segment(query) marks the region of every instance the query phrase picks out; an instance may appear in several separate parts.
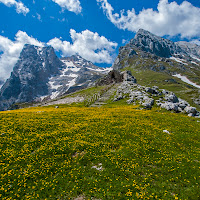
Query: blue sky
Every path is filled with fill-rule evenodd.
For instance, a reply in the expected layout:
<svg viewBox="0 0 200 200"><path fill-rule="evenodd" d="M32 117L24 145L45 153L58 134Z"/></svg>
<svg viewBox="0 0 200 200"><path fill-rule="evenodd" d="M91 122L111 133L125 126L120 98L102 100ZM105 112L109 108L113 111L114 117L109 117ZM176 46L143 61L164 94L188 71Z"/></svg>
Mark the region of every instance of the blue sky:
<svg viewBox="0 0 200 200"><path fill-rule="evenodd" d="M100 66L111 66L118 52L118 48L131 39L139 28L146 29L155 34L169 38L174 41L181 40L191 41L199 44L200 32L200 1L194 0L185 1L181 0L171 1L173 0L122 0L43 0L0 0L0 14L1 18L0 27L0 50L1 54L0 63L0 79L4 79L8 78L11 71L19 56L19 54L25 43L28 43L40 46L48 45L52 45L55 49L58 55L67 56L77 53ZM124 8L124 12L121 16L120 14Z"/></svg>

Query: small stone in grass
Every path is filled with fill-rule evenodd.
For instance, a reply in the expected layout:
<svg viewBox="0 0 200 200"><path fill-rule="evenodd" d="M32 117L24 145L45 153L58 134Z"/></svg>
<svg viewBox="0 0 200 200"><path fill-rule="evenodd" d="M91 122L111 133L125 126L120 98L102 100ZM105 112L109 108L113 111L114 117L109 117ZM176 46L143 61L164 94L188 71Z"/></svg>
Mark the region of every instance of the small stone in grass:
<svg viewBox="0 0 200 200"><path fill-rule="evenodd" d="M169 134L170 136L170 132L166 130L163 130L163 132Z"/></svg>

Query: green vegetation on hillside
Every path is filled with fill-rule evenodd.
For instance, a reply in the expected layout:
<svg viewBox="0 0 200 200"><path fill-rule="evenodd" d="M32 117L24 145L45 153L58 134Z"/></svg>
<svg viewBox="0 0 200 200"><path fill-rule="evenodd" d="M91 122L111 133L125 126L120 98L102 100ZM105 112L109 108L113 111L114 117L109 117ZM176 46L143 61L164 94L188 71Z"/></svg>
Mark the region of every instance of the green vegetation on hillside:
<svg viewBox="0 0 200 200"><path fill-rule="evenodd" d="M134 199L168 199L196 200L200 199L200 127L198 119L188 117L181 114L175 114L158 110L138 110L136 106L118 106L110 108L103 107L99 108L63 107L62 108L46 107L24 109L0 113L0 177L0 199L51 199L72 199L81 195L88 199L117 199L121 200Z"/></svg>
<svg viewBox="0 0 200 200"><path fill-rule="evenodd" d="M185 83L179 79L162 72L157 72L150 70L137 70L131 67L127 67L122 70L127 70L131 71L132 75L137 79L137 83L141 85L152 87L153 86L157 86L161 89L165 89L174 92L178 97L183 99L190 103L191 105L197 107L195 108L200 109L200 106L194 103L192 99L195 98L199 98L199 96L200 94L198 89L192 86Z"/></svg>

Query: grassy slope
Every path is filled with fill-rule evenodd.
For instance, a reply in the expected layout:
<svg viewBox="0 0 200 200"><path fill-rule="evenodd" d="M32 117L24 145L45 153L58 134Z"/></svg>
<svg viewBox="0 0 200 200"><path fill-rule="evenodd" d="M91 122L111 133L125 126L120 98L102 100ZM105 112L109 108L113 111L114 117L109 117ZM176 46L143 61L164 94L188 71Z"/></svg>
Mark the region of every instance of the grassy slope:
<svg viewBox="0 0 200 200"><path fill-rule="evenodd" d="M164 113L158 110L146 111L142 110L138 110L133 106L120 106L109 108L104 107L98 108L64 107L63 104L62 108L56 109L52 107L38 108L33 108L4 112L0 112L0 135L1 139L0 148L0 177L0 199L70 199L81 194L89 198L93 197L103 199L138 199L185 199L196 200L200 199L200 190L199 186L200 182L200 148L200 126L196 118L190 118L182 114ZM95 166L100 167L99 163L102 163L103 170L99 171L91 167ZM163 130L168 130L171 134L164 133Z"/></svg>
<svg viewBox="0 0 200 200"><path fill-rule="evenodd" d="M152 71L153 70L135 70L137 69L131 67L128 67L123 69L124 70L130 70L135 78L137 79L137 83L141 85L148 86L150 86L151 87L156 85L157 86L161 89L165 89L173 92L179 97L187 101L193 106L197 107L197 109L200 109L200 106L196 105L192 100L192 98L198 98L199 96L199 90L196 88L192 86L185 83L179 79L175 77L169 75L165 73ZM177 82L169 82L171 81L166 82L166 80L171 80L169 79L173 79Z"/></svg>

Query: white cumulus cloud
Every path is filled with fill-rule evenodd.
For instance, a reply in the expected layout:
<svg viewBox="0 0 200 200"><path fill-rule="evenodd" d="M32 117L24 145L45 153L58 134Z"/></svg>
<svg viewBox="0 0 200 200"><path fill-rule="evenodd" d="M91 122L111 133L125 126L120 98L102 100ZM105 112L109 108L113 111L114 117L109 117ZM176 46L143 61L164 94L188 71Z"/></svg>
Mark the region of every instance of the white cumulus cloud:
<svg viewBox="0 0 200 200"><path fill-rule="evenodd" d="M76 13L76 14L81 13L82 9L81 4L79 0L51 0L53 1L59 5L62 9L67 9L69 11Z"/></svg>
<svg viewBox="0 0 200 200"><path fill-rule="evenodd" d="M26 33L22 31L18 31L16 35L15 36L15 41L13 41L5 37L0 35L0 52L2 53L0 56L0 80L4 80L5 81L10 75L13 69L13 67L16 63L23 48L24 44L30 44L38 46L43 46L45 45L32 37L28 36L27 33Z"/></svg>
<svg viewBox="0 0 200 200"><path fill-rule="evenodd" d="M175 1L170 3L166 0L160 0L157 7L157 10L153 10L152 8L147 9L143 9L139 14L136 14L135 9L129 10L125 12L123 9L120 13L114 13L114 9L110 3L106 0L96 0L100 5L106 14L108 19L116 26L120 29L127 30L134 32L138 31L138 29L142 28L160 36L168 35L173 36L180 34L181 38L190 38L200 36L200 25L199 21L200 17L200 8L194 6L190 3L186 1L182 2L179 6Z"/></svg>
<svg viewBox="0 0 200 200"><path fill-rule="evenodd" d="M76 54L78 54L84 58L90 61L97 63L107 63L109 64L113 62L113 55L112 55L116 48L118 44L114 42L109 41L108 39L103 36L99 36L99 34L97 33L92 32L88 30L82 31L81 33L77 33L75 30L71 29L70 34L72 39L72 43L71 43L67 41L63 41L58 38L55 38L49 41L47 44L50 45L56 49L54 50L61 51L63 56L70 56Z"/></svg>
<svg viewBox="0 0 200 200"><path fill-rule="evenodd" d="M16 7L16 12L19 13L23 13L25 15L30 11L29 8L26 7L21 1L11 0L0 0L0 3L2 3L6 5L7 7L11 7L12 6Z"/></svg>

